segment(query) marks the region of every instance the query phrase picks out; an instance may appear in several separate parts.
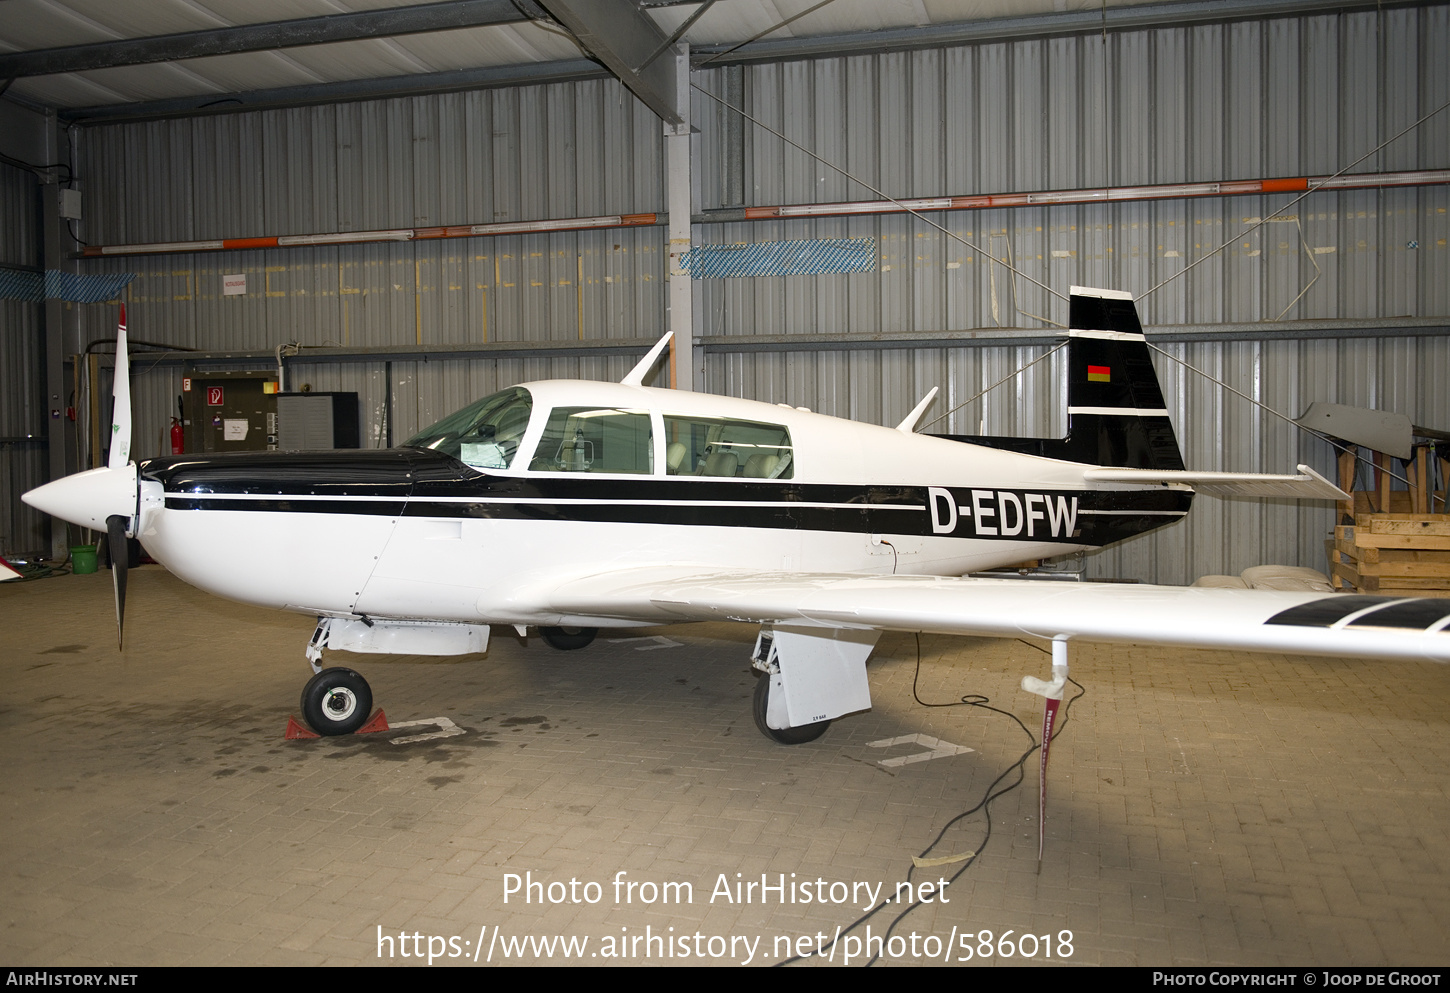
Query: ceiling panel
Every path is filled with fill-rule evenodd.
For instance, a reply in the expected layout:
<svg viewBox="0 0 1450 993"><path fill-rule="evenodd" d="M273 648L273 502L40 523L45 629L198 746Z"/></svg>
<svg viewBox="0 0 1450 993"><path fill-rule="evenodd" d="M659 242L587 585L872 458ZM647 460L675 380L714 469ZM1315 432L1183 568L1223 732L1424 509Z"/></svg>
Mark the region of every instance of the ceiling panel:
<svg viewBox="0 0 1450 993"><path fill-rule="evenodd" d="M5 97L58 109L105 106L461 70L531 65L580 59L580 49L562 29L527 21L509 24L237 54L15 79ZM0 51L30 51L353 12L414 7L435 0L153 0L119 3L114 0L0 0ZM1154 4L1171 21L1177 8L1196 18L1213 9L1212 0L960 0L837 0L765 35L761 41L843 37L879 31L926 31L993 19L1076 14L1079 31L1094 12ZM693 46L733 45L751 38L812 7L817 0L718 0L691 28L687 36ZM699 9L694 3L645 3L640 4L667 35ZM1242 13L1257 9L1246 0L1221 0ZM1309 0L1268 0L1271 7L1306 6Z"/></svg>

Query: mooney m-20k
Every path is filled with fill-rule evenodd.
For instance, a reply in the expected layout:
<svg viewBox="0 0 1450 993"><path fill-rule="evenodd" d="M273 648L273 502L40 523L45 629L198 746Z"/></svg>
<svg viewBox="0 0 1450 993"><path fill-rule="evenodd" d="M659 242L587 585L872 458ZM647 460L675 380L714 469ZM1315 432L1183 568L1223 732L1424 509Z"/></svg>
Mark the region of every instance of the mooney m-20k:
<svg viewBox="0 0 1450 993"><path fill-rule="evenodd" d="M491 624L536 629L557 648L581 648L602 628L725 619L757 624L755 718L763 733L784 744L813 740L837 717L870 707L866 659L883 629L1040 638L1053 641L1052 681L1024 679L1025 688L1060 700L1071 639L1450 661L1450 601L1307 593L969 579L966 573L1098 547L1173 523L1188 513L1195 491L1324 499L1346 495L1304 465L1296 476L1186 471L1132 300L1125 292L1073 288L1068 346L1068 435L1060 439L926 436L914 430L932 395L893 429L766 403L643 386L666 337L619 383L556 381L521 384L477 401L390 450L184 455L129 462L130 420L124 328L118 342L116 421L108 466L61 479L25 494L25 501L68 522L107 531L113 544L132 534L165 568L203 589L238 601L315 615L319 622L305 653L315 673L302 695L305 718L321 734L352 733L370 716L371 689L352 668L320 666L324 650L447 655L485 651ZM119 629L124 607L125 555L114 555Z"/></svg>

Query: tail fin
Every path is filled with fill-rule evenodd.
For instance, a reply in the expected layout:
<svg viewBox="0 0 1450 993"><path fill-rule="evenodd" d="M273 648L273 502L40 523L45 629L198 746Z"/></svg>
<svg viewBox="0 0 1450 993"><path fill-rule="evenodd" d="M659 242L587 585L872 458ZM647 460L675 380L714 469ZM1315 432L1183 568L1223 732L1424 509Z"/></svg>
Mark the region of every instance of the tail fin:
<svg viewBox="0 0 1450 993"><path fill-rule="evenodd" d="M964 442L1086 464L1138 469L1181 470L1185 468L1132 297L1127 292L1073 286L1071 291L1068 354L1068 436L1060 439L1013 438L986 436L946 436Z"/></svg>
<svg viewBox="0 0 1450 993"><path fill-rule="evenodd" d="M1126 292L1072 286L1069 329L1068 437L1064 440L1071 450L1068 460L1106 466L1168 470L1184 470L1184 464L1132 297Z"/></svg>

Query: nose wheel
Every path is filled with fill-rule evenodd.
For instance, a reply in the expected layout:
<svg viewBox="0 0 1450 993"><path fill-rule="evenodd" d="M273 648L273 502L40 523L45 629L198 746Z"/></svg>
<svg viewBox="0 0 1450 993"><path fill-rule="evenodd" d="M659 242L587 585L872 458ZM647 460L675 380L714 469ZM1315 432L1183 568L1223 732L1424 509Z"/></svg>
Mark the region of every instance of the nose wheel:
<svg viewBox="0 0 1450 993"><path fill-rule="evenodd" d="M372 707L372 692L366 680L353 670L341 666L321 670L308 681L301 695L301 709L308 724L318 733L325 736L333 736L355 733L367 721Z"/></svg>

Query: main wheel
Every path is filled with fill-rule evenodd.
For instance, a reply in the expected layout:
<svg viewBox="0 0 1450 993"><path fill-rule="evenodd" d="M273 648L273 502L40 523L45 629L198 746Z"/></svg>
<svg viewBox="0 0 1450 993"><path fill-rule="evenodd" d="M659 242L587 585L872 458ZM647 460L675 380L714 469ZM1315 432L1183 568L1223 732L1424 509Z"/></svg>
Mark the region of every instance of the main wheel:
<svg viewBox="0 0 1450 993"><path fill-rule="evenodd" d="M367 721L372 707L372 693L366 680L354 671L343 667L331 667L323 670L312 677L305 686L301 698L301 709L308 724L320 735L333 736L353 733Z"/></svg>
<svg viewBox="0 0 1450 993"><path fill-rule="evenodd" d="M753 697L753 715L756 726L767 737L779 743L790 745L806 743L818 739L825 733L831 722L827 720L805 725L783 729L777 729L769 726L766 719L768 711L772 677L767 672L758 678Z"/></svg>
<svg viewBox="0 0 1450 993"><path fill-rule="evenodd" d="M598 628L584 627L540 627L538 631L546 643L555 649L567 651L581 649L592 643L598 632Z"/></svg>

